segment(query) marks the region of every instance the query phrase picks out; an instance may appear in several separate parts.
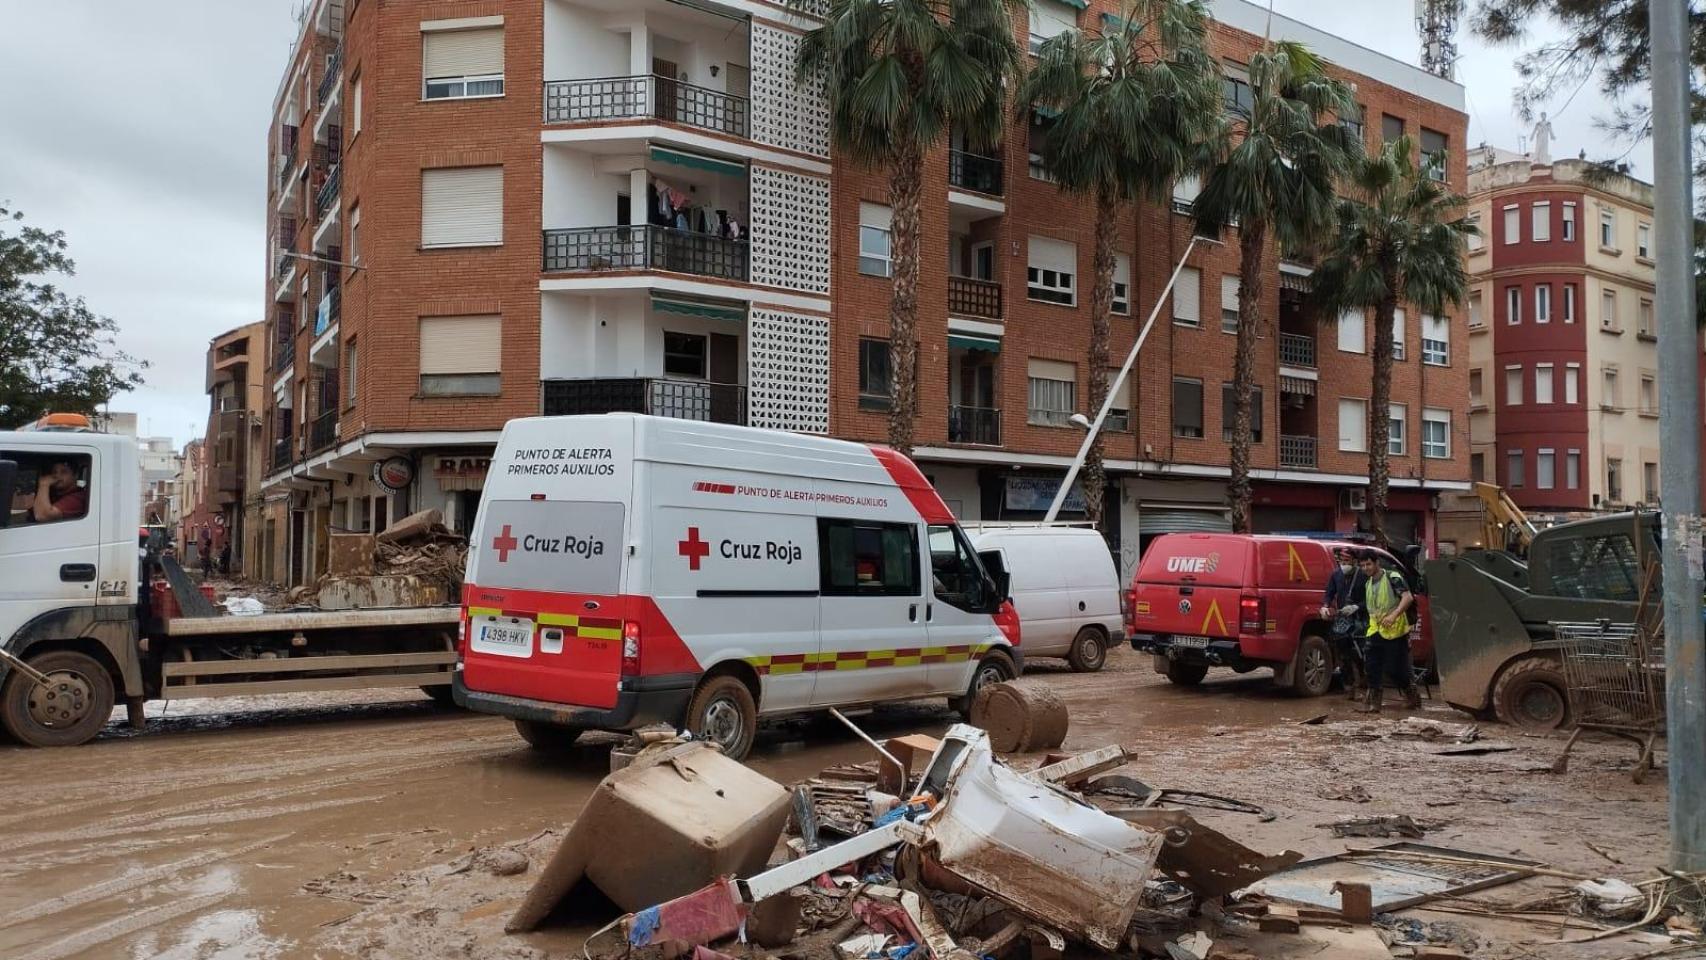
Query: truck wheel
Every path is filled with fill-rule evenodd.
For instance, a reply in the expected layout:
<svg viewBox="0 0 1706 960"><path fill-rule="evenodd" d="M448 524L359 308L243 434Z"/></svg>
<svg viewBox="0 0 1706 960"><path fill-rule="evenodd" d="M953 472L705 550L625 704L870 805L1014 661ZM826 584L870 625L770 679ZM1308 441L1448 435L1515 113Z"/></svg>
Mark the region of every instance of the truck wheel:
<svg viewBox="0 0 1706 960"><path fill-rule="evenodd" d="M452 687L449 683L432 685L422 685L419 689L431 699L437 706L448 708L455 706Z"/></svg>
<svg viewBox="0 0 1706 960"><path fill-rule="evenodd" d="M1517 660L1503 671L1494 685L1492 697L1495 713L1499 721L1530 731L1551 731L1567 724L1569 714L1566 682L1558 663L1550 658L1531 656Z"/></svg>
<svg viewBox="0 0 1706 960"><path fill-rule="evenodd" d="M572 747L584 730L579 728L521 719L514 719L514 725L519 735L535 750L547 753L560 753Z"/></svg>
<svg viewBox="0 0 1706 960"><path fill-rule="evenodd" d="M1207 664L1193 663L1173 660L1168 663L1165 674L1170 682L1176 685L1190 687L1199 686L1206 676L1209 668Z"/></svg>
<svg viewBox="0 0 1706 960"><path fill-rule="evenodd" d="M1015 679L1018 672L1011 658L1004 652L998 650L989 652L979 662L965 694L949 700L949 707L969 722L971 709L980 691L986 686Z"/></svg>
<svg viewBox="0 0 1706 960"><path fill-rule="evenodd" d="M1075 672L1096 672L1101 670L1106 663L1107 647L1103 634L1094 627L1085 627L1078 632L1067 658L1070 666Z"/></svg>
<svg viewBox="0 0 1706 960"><path fill-rule="evenodd" d="M73 746L88 742L104 727L114 707L114 688L111 676L103 665L88 655L73 651L56 651L29 659L29 664L47 676L50 683L42 686L16 670L12 671L0 691L0 718L9 733L21 743L34 747Z"/></svg>
<svg viewBox="0 0 1706 960"><path fill-rule="evenodd" d="M757 724L756 702L746 684L733 675L719 675L706 680L697 689L688 707L686 728L697 737L717 744L727 756L738 761L747 758L755 739Z"/></svg>
<svg viewBox="0 0 1706 960"><path fill-rule="evenodd" d="M1303 637L1299 645L1291 689L1299 696L1318 697L1328 694L1334 677L1335 665L1331 648L1324 638L1311 634Z"/></svg>

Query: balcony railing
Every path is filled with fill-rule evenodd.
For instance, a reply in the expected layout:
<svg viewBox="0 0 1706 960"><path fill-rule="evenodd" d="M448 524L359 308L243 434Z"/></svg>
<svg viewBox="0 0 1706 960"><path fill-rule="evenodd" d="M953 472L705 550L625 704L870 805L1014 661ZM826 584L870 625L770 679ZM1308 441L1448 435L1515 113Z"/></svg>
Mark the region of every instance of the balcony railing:
<svg viewBox="0 0 1706 960"><path fill-rule="evenodd" d="M288 434L274 441L270 462L273 470L280 470L289 466L293 458L293 436Z"/></svg>
<svg viewBox="0 0 1706 960"><path fill-rule="evenodd" d="M998 409L951 405L949 409L948 442L956 443L1001 446L1001 411Z"/></svg>
<svg viewBox="0 0 1706 960"><path fill-rule="evenodd" d="M327 216L328 212L338 204L341 186L341 163L333 166L316 194L316 217L322 220Z"/></svg>
<svg viewBox="0 0 1706 960"><path fill-rule="evenodd" d="M316 313L314 336L319 337L339 322L341 315L341 287L331 286L322 297Z"/></svg>
<svg viewBox="0 0 1706 960"><path fill-rule="evenodd" d="M542 411L548 416L629 412L691 420L744 425L747 419L746 388L738 384L654 378L597 378L593 379L551 379L542 381Z"/></svg>
<svg viewBox="0 0 1706 960"><path fill-rule="evenodd" d="M999 197L1004 193L1003 161L999 158L981 155L959 150L949 150L949 179L952 186Z"/></svg>
<svg viewBox="0 0 1706 960"><path fill-rule="evenodd" d="M742 138L748 138L750 127L750 102L745 98L660 76L629 76L578 80L553 81L545 83L545 123L575 123L647 118L686 125Z"/></svg>
<svg viewBox="0 0 1706 960"><path fill-rule="evenodd" d="M1305 335L1281 333L1279 337L1280 363L1290 366L1313 369L1317 366L1316 357L1316 343L1315 338Z"/></svg>
<svg viewBox="0 0 1706 960"><path fill-rule="evenodd" d="M343 52L341 44L328 56L325 72L317 88L317 106L323 106L330 97L337 84L341 71L342 56Z"/></svg>
<svg viewBox="0 0 1706 960"><path fill-rule="evenodd" d="M309 453L316 453L332 446L337 440L338 414L335 407L320 414L310 423L309 442Z"/></svg>
<svg viewBox="0 0 1706 960"><path fill-rule="evenodd" d="M1002 288L999 283L966 277L950 275L948 279L948 310L951 315L999 320L1003 315Z"/></svg>
<svg viewBox="0 0 1706 960"><path fill-rule="evenodd" d="M746 241L733 241L718 236L653 225L638 225L545 230L543 268L547 272L581 272L619 270L664 270L745 282L748 278L749 249Z"/></svg>
<svg viewBox="0 0 1706 960"><path fill-rule="evenodd" d="M1313 470L1317 468L1317 438L1311 436L1281 435L1280 440L1280 464L1281 468Z"/></svg>

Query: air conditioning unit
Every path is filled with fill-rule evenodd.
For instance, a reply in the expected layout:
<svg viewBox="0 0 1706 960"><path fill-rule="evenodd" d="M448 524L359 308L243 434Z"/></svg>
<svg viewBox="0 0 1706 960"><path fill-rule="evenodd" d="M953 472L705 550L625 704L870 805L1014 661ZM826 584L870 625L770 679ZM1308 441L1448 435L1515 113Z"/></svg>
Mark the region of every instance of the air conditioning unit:
<svg viewBox="0 0 1706 960"><path fill-rule="evenodd" d="M1367 490L1362 488L1351 488L1343 491L1341 499L1345 510L1353 512L1359 512L1367 510Z"/></svg>

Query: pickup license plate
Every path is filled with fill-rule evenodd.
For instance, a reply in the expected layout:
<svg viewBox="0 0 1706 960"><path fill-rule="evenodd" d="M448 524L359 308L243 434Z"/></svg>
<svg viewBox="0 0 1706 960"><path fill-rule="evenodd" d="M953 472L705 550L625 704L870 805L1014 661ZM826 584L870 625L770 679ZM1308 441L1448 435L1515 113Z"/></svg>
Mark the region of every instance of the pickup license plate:
<svg viewBox="0 0 1706 960"><path fill-rule="evenodd" d="M1205 636L1173 636L1171 646L1189 649L1206 649L1211 639Z"/></svg>
<svg viewBox="0 0 1706 960"><path fill-rule="evenodd" d="M527 620L520 620L511 622L488 620L478 624L473 648L480 652L513 657L529 657L532 651L533 623Z"/></svg>

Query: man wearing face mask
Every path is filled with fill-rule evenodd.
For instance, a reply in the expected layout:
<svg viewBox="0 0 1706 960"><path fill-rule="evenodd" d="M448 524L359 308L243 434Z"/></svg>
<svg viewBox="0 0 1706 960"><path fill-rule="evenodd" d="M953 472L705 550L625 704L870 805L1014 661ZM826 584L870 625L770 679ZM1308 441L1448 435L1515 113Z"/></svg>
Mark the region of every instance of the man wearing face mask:
<svg viewBox="0 0 1706 960"><path fill-rule="evenodd" d="M1358 569L1351 550L1347 547L1337 547L1334 552L1335 566L1326 588L1320 613L1321 619L1333 622L1333 637L1336 660L1343 671L1347 696L1355 701L1366 696L1365 654L1361 647L1366 629L1366 613L1359 608L1365 587L1364 578Z"/></svg>

